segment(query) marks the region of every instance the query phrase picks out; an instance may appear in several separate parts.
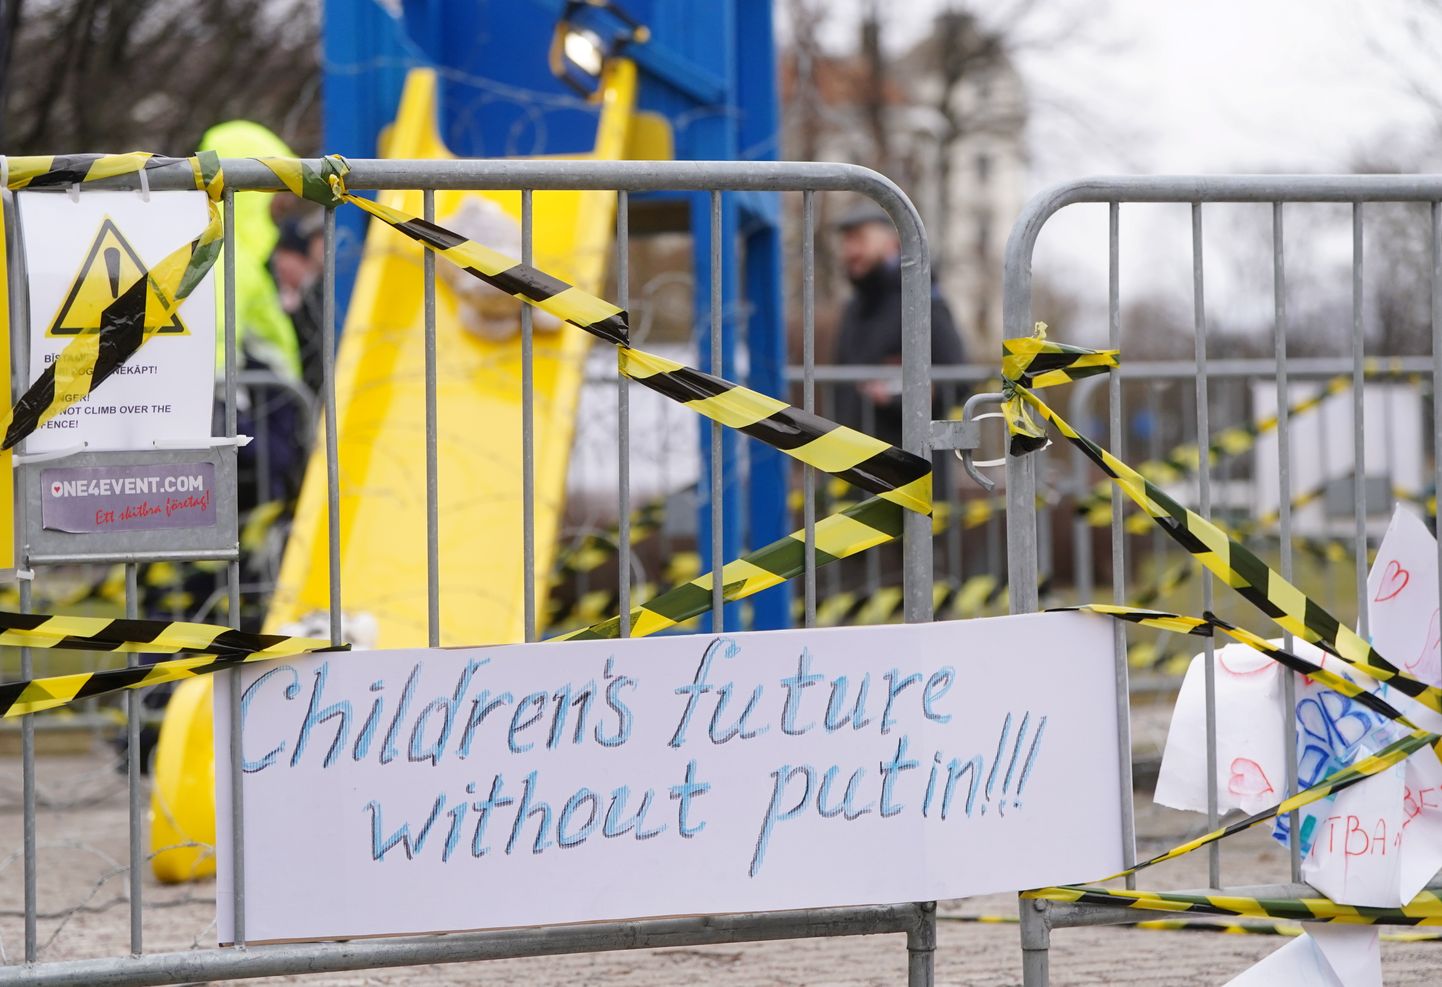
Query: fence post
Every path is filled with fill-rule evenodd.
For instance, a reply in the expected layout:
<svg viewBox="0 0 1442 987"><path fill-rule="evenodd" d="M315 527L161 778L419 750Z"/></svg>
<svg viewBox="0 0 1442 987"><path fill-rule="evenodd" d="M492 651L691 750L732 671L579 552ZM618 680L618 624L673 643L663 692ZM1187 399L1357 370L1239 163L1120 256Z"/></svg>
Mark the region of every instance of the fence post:
<svg viewBox="0 0 1442 987"><path fill-rule="evenodd" d="M1019 898L1020 920L1024 987L1044 987L1049 981L1049 949L1051 928L1049 910L1050 903L1042 900Z"/></svg>
<svg viewBox="0 0 1442 987"><path fill-rule="evenodd" d="M934 987L934 956L936 945L936 902L918 903L917 923L907 931L908 969L908 987Z"/></svg>

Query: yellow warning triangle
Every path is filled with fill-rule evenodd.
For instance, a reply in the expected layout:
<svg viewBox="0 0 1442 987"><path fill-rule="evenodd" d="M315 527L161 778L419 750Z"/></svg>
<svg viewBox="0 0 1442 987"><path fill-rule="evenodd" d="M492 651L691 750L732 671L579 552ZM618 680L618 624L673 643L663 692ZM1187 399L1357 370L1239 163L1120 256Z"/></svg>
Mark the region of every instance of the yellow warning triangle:
<svg viewBox="0 0 1442 987"><path fill-rule="evenodd" d="M146 273L144 263L110 217L106 216L46 335L50 337L76 335L100 330L102 312ZM160 334L178 335L189 333L176 313L167 322L146 325ZM147 318L154 318L164 310L163 306L146 304Z"/></svg>

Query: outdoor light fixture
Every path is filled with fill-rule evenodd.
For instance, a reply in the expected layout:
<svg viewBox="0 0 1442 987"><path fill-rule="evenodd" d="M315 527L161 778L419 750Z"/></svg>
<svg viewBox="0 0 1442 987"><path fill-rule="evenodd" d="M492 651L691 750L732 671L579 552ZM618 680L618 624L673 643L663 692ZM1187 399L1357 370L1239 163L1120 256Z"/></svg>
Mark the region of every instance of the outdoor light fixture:
<svg viewBox="0 0 1442 987"><path fill-rule="evenodd" d="M608 0L569 0L556 25L549 54L550 69L557 78L586 99L594 98L600 91L600 79L607 59L618 53L626 46L633 43L644 43L650 39L649 30L623 10ZM573 16L589 10L608 14L616 23L607 38L597 28L577 26L572 20ZM593 15L589 20L594 22L602 18Z"/></svg>

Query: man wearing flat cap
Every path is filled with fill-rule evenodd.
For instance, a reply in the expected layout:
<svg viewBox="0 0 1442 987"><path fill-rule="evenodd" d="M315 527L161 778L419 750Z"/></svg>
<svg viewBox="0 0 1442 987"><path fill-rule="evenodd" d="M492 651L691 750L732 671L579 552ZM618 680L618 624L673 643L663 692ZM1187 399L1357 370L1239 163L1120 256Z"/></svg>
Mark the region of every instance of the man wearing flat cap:
<svg viewBox="0 0 1442 987"><path fill-rule="evenodd" d="M841 315L834 363L845 365L901 364L902 347L900 240L889 215L875 202L864 200L846 212L836 224L840 237L840 259L854 290ZM868 432L895 445L902 443L900 379L877 379L839 385L836 394L836 415L839 422ZM932 366L960 364L964 359L963 347L948 305L933 285L931 293ZM937 389L933 388L933 419L946 417Z"/></svg>

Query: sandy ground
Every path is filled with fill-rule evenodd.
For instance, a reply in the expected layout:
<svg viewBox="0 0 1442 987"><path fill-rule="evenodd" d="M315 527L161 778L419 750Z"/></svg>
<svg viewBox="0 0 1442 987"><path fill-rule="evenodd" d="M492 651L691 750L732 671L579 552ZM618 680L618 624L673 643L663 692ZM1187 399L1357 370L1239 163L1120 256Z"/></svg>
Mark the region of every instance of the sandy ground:
<svg viewBox="0 0 1442 987"><path fill-rule="evenodd" d="M905 939L900 935L626 952L312 976L300 982L316 985L483 984L489 983L658 985L685 982L728 985L832 984L857 985L905 982ZM39 759L40 939L43 960L120 955L128 950L126 789L109 750L99 747L83 754L45 755ZM1096 928L1056 931L1051 960L1052 984L1221 984L1287 941L1278 937ZM944 984L1020 984L1020 948L1016 925L965 923L960 916L1016 916L1015 896L1001 895L941 905L936 982ZM163 887L146 874L143 936L147 952L207 948L214 945L213 884ZM0 774L0 949L5 963L14 963L23 948L19 759L5 756ZM1224 884L1262 883L1285 878L1285 853L1259 830L1228 840L1223 855ZM1137 815L1140 853L1148 856L1201 831L1197 816L1154 807L1139 793ZM1392 985L1437 983L1441 943L1383 943L1385 981ZM1141 886L1160 889L1201 887L1206 879L1206 853L1198 853L1145 873ZM1158 750L1165 730L1165 712L1136 712L1138 757Z"/></svg>

